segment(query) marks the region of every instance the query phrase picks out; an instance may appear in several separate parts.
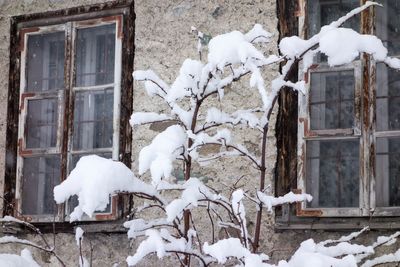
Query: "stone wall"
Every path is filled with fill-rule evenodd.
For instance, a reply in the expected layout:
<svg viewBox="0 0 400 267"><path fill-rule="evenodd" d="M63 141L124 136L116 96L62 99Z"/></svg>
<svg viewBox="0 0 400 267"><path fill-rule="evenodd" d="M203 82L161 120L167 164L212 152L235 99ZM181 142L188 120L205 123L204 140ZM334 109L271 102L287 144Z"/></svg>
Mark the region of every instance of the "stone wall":
<svg viewBox="0 0 400 267"><path fill-rule="evenodd" d="M146 69L151 68L168 83L172 83L178 73L181 63L188 57L197 59L197 40L190 31L192 25L201 31L212 36L234 30L246 32L256 23L262 24L264 28L274 34L273 40L267 49L267 53L276 53L278 36L275 0L162 0L137 0L134 5L136 14L135 29L135 69ZM3 184L5 157L5 139L9 62L10 26L10 18L18 15L63 9L80 5L88 5L102 2L105 0L0 0L0 192L3 192ZM116 263L125 266L125 256L133 254L135 245L130 244L125 232L97 233L92 226L90 231L84 238L83 252L89 259L91 243L93 249L93 266L111 266ZM272 252L273 259L286 259L302 240L313 237L317 240L340 236L340 232L292 231L285 231L281 233L275 233L273 215L264 213L264 221L261 241L262 245L261 250L268 254ZM245 160L235 158L222 160L203 168L195 165L193 172L209 179L208 183L218 189L224 190L224 185L244 174L242 182L245 188L253 190L258 183L257 174ZM228 89L221 103L214 99L210 104L228 111L238 107L245 108L253 107L260 102L257 91L249 88L247 78L243 82ZM73 234L59 232L55 237L56 249L68 266L77 266L78 252ZM163 125L154 125L133 128L133 149L132 165L135 171L137 167L137 156L141 148L149 143L152 137L161 129ZM148 98L141 84L135 83L133 88L123 88L123 90L134 90L133 111L146 111L161 112L168 108L162 103ZM274 112L268 139L267 164L268 171L266 184L272 184L276 153L274 123L276 112ZM261 142L259 133L245 129L237 129L234 137L252 149L258 150ZM34 258L44 266L58 266L55 258L32 248ZM22 246L12 245L0 245L0 253L20 253ZM263 75L269 82L277 71L276 66L266 70ZM141 266L159 266L154 257L142 263ZM34 241L39 241L39 236L20 234L19 237ZM249 211L250 230L254 224L254 209ZM364 240L369 242L380 233L373 233ZM53 234L45 234L46 238L53 244ZM164 266L177 264L164 261ZM206 223L200 228L207 229ZM238 98L245 101L238 102ZM209 147L209 152L214 149Z"/></svg>
<svg viewBox="0 0 400 267"><path fill-rule="evenodd" d="M135 2L136 19L135 24L135 54L134 69L141 69L151 68L169 83L173 82L184 59L189 57L197 59L197 40L190 30L192 25L212 36L234 30L245 32L251 29L255 23L259 23L274 34L274 40L269 47L270 52L276 53L277 23L274 0L197 1L195 0L171 1L141 0ZM7 102L9 63L10 27L10 18L19 15L57 10L82 5L88 5L105 2L101 0L73 0L69 1L51 0L20 0L16 1L0 0L0 192L3 191L5 155ZM93 253L93 266L110 266L115 263L121 263L123 267L126 256L134 252L125 233L89 233L84 242L84 254L89 257L91 243L94 248ZM229 159L210 166L205 171L196 166L194 171L210 178L210 183L217 187L221 187L221 181L237 178L239 174L248 174L244 180L249 188L254 188L258 180L251 177L258 174L249 170L248 163L242 160ZM244 108L252 106L259 102L257 92L248 88L248 79L240 85L227 91L223 102L212 101L213 105L222 106L228 111L240 106ZM73 234L59 233L56 236L56 249L68 266L76 266L78 252ZM134 83L134 111L161 111L168 108L161 103L148 98L140 84ZM135 128L133 132L133 168L138 167L136 158L141 148L149 142L151 137L157 133L157 124L150 127ZM244 130L239 130L236 136L250 147L258 148L260 142L257 135L250 135ZM56 259L35 249L31 249L36 260L45 266L58 266ZM274 146L274 132L271 128L268 153L269 180L272 175L276 150ZM0 253L20 253L22 246L14 245L1 245ZM20 234L19 237L38 242L40 237L28 234ZM270 233L271 217L268 218L263 234ZM142 266L150 266L155 265L154 259L149 259ZM271 77L276 68L265 73L267 80ZM46 238L53 243L53 234L45 234ZM248 101L241 103L236 102L239 97ZM124 88L125 91L133 88Z"/></svg>

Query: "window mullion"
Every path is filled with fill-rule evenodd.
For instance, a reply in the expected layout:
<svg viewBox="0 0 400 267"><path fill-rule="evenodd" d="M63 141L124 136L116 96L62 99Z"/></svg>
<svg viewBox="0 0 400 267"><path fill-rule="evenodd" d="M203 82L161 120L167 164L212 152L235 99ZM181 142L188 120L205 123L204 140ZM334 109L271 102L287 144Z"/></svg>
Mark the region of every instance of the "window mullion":
<svg viewBox="0 0 400 267"><path fill-rule="evenodd" d="M67 178L68 173L67 169L68 165L68 145L70 126L71 115L70 108L71 83L72 69L71 70L72 62L72 57L73 53L72 51L73 47L71 30L72 31L71 23L65 23L65 48L64 83L63 98L61 103L63 114L62 113L63 118L61 124L59 128L61 136L61 175L61 182ZM60 218L64 218L65 210L65 204L61 204L63 205L59 205L58 213Z"/></svg>
<svg viewBox="0 0 400 267"><path fill-rule="evenodd" d="M375 205L375 192L374 165L375 165L374 158L375 148L374 150L373 135L375 126L373 122L374 118L374 112L375 108L373 100L373 86L375 79L375 72L371 57L367 54L363 54L361 59L362 65L362 77L360 77L361 83L361 90L362 102L361 107L362 136L361 145L362 149L361 168L361 176L363 188L362 214L366 216L370 215ZM374 14L373 9L369 9L361 13L361 34L371 34L373 30ZM361 0L361 4L365 4L366 0Z"/></svg>
<svg viewBox="0 0 400 267"><path fill-rule="evenodd" d="M121 89L121 80L122 72L121 68L122 64L122 35L119 34L122 27L122 17L118 17L120 18L116 20L115 48L114 65L114 90L113 113L113 154L112 156L113 160L119 160L120 148L119 149L120 139L120 123Z"/></svg>

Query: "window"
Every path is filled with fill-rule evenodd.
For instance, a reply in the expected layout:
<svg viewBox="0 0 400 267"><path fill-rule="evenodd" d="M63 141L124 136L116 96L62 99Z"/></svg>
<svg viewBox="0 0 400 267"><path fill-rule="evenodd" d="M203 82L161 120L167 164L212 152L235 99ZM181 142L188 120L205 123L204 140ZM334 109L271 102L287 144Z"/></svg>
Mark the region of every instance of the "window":
<svg viewBox="0 0 400 267"><path fill-rule="evenodd" d="M298 124L298 149L299 153L297 186L301 191L309 193L314 197L312 203L302 203L297 215L306 216L335 217L380 216L400 216L400 73L387 67L384 63L376 63L368 55L362 55L354 62L344 66L329 68L324 57L320 56L315 59L315 63L306 73L302 74L308 85L310 92L308 96L299 95ZM400 11L400 2L395 0L382 0L383 8L375 8L353 18L344 25L359 32L376 34L383 40L391 56L400 56L400 20L397 15ZM364 1L354 0L320 0L306 2L307 19L302 28L309 32L309 36L319 32L320 27L345 14Z"/></svg>
<svg viewBox="0 0 400 267"><path fill-rule="evenodd" d="M10 94L16 96L9 108L7 141L16 144L7 149L7 158L16 157L17 160L9 163L6 168L6 189L15 193L13 214L33 222L60 221L68 220L68 215L76 205L77 198L72 198L67 205L56 205L53 199L53 188L67 177L68 173L73 169L80 157L90 154L94 154L115 160L121 160L128 164L130 137L128 122L131 106L131 78L133 55L127 47L133 44L131 21L131 6L111 2L96 13L81 13L79 8L60 12L66 16L59 17L40 14L16 18L15 26L19 39L19 50L15 59L20 65L11 66L11 73L19 73L19 80L10 79ZM118 217L117 205L118 197L113 196L107 209L96 213L96 220L113 219ZM14 112L17 107L19 115L13 117L9 112Z"/></svg>

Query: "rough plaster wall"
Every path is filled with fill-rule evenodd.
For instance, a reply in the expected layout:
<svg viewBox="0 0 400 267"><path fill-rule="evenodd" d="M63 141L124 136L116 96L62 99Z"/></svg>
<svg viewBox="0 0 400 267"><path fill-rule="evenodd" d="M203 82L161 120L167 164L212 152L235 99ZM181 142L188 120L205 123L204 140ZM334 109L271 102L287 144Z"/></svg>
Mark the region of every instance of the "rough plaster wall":
<svg viewBox="0 0 400 267"><path fill-rule="evenodd" d="M103 0L19 0L15 1L5 0L0 0L0 104L0 192L3 192L3 185L5 154L5 140L7 101L9 64L10 24L10 17L18 15L55 10L82 5L87 5L104 2ZM113 263L123 262L129 253L129 241L125 234L115 234L113 235L97 234L95 238L91 237L94 248L93 254L94 262L94 266L112 266ZM57 234L56 239L56 249L68 266L77 266L78 262L77 255L79 255L74 236L70 234ZM35 249L31 248L34 257L38 262L44 266L58 266L58 262L52 257ZM11 252L19 254L23 247L15 245L2 245L0 248L0 253L9 253ZM36 241L40 241L37 236L27 235L18 237ZM84 251L88 256L90 249L88 246L88 241L84 245ZM53 235L45 235L51 245L53 241ZM110 249L112 247L117 249Z"/></svg>
<svg viewBox="0 0 400 267"><path fill-rule="evenodd" d="M190 32L190 26L195 26L200 30L213 36L233 30L248 31L256 22L264 25L266 29L274 33L276 39L278 35L276 31L277 25L274 0L198 1L191 0L173 1L140 0L135 2L136 23L135 32L135 69L145 69L151 67L163 77L167 82L172 82L183 60L188 57L197 58L196 45L196 40ZM10 24L10 17L23 14L34 13L102 2L102 0L73 0L69 1L55 0L20 0L16 1L0 0L0 143L0 177L4 177L4 156L9 62ZM90 236L84 240L92 239L94 266L108 266L118 262L124 262L126 256L133 252L129 247L129 242L125 234L116 234L110 235L96 234L96 237ZM257 173L249 171L249 163L243 160L231 159L211 166L207 171L198 169L194 171L211 178L210 183L218 187L221 181L227 178L237 178L237 173L248 173L244 181L249 189L255 187ZM248 90L248 79L239 86L227 91L223 104L213 100L213 105L222 107L228 111L238 106L245 107L253 107L259 102L256 90ZM63 257L68 266L76 266L78 253L73 234L58 234L56 238L56 249ZM146 110L153 111L161 111L166 108L160 103L148 99L139 84L135 84L134 93L134 111L141 111ZM158 133L144 128L134 130L133 166L137 166L136 155L142 147L150 141L149 137ZM269 169L268 178L272 178L272 170L276 153L275 148L274 132L271 128L268 144L268 165ZM245 142L249 147L259 148L259 141L256 135L248 135L247 130L241 130L237 134L238 139ZM54 256L49 258L45 253L31 249L36 259L45 266L57 266ZM0 246L0 253L9 252L19 253L22 247L14 245ZM149 259L142 266L156 266L154 259ZM84 243L84 252L87 256L90 250L88 242ZM38 237L27 235L20 237L36 241ZM276 42L270 45L270 52L276 52ZM3 191L3 179L0 179L0 192ZM245 103L237 103L238 98L246 99ZM271 225L271 217L269 217L265 225ZM50 234L45 236L52 242L53 238ZM270 73L266 72L265 77L272 77ZM272 68L271 73L277 70ZM263 229L264 236L267 230Z"/></svg>
<svg viewBox="0 0 400 267"><path fill-rule="evenodd" d="M9 62L10 29L10 18L14 16L32 13L36 13L82 5L99 3L105 1L97 0L71 0L67 1L59 0L20 0L16 1L4 0L0 0L0 68L1 72L0 77L0 136L0 177L4 176L5 157L6 127L7 101ZM0 192L3 192L3 179L0 179ZM2 206L2 200L0 203Z"/></svg>
<svg viewBox="0 0 400 267"><path fill-rule="evenodd" d="M201 31L212 36L236 30L244 33L251 29L255 23L263 24L264 28L274 34L273 40L266 50L269 53L276 53L278 36L275 0L242 1L244 0L226 1L159 1L152 0L136 2L135 11L137 16L135 38L135 69L152 69L169 84L173 82L183 61L187 58L198 59L196 38L190 31L192 25ZM205 168L194 165L193 176L204 176L209 185L226 193L226 188L244 174L244 177L239 184L253 193L258 185L259 174L252 168L250 163L243 159L233 158L212 163ZM259 93L254 89L249 88L248 76L240 83L234 85L225 91L225 95L221 103L214 99L208 106L214 106L228 112L239 107L243 109L256 107L260 105ZM134 110L162 112L168 111L168 107L160 101L148 98L141 83L135 82L134 87ZM150 129L153 127L142 126L134 128L133 139L135 144L133 153L133 167L137 167L138 163L136 158L141 148L149 143L149 136L153 136L158 133ZM261 136L259 132L246 129L239 129L234 132L235 139L244 144L251 150L260 150ZM270 127L267 151L267 167L268 171L266 185L270 184L275 162L276 152L274 127ZM261 240L263 251L267 251L273 245L269 242L272 231L272 217L264 213L264 221ZM248 204L248 223L252 233L255 220L255 205ZM200 212L196 218L204 218L201 225L206 228L201 232L210 233L208 215ZM276 75L277 66L264 71L264 76L268 82ZM207 235L202 238L202 242L209 240L211 236ZM271 121L271 125L275 124L275 113ZM206 153L219 148L210 147ZM202 107L203 112L207 109Z"/></svg>
<svg viewBox="0 0 400 267"><path fill-rule="evenodd" d="M135 69L144 69L151 68L169 83L173 81L183 60L188 57L197 58L196 40L190 32L190 26L195 26L202 31L213 36L233 30L247 31L257 22L275 34L274 41L277 37L277 21L275 11L275 0L229 0L209 1L189 0L171 1L141 0L135 2L136 23L135 34ZM73 0L69 1L57 0L20 0L16 1L0 0L0 178L4 175L4 157L9 61L9 41L10 16L54 10L75 6L103 2L102 0ZM276 260L285 259L297 248L299 243L308 238L322 239L339 237L342 233L310 231L285 231L281 233L274 233L272 216L264 213L264 222L262 232L262 251L266 253L274 251L271 256ZM97 233L85 237L83 250L86 257L90 255L89 238L93 243L93 266L110 266L116 262L124 266L125 257L133 252L126 234L114 234L110 235ZM242 182L246 189L253 189L257 184L257 172L253 171L247 161L239 159L229 159L209 165L206 170L195 166L195 173L209 178L209 184L220 189L240 175L246 174ZM248 80L244 79L242 83L227 90L226 95L222 103L213 100L211 104L229 111L238 106L242 108L253 107L259 102L257 92L248 88ZM56 234L56 249L68 266L77 266L78 252L73 234ZM134 111L164 111L167 107L161 103L148 98L140 84L134 83ZM133 134L133 167L137 168L136 156L142 147L149 143L151 137L155 135L161 126L153 125L151 130L147 127L135 128ZM272 126L269 133L267 154L268 162L268 180L265 184L271 184L276 153L274 131ZM256 132L240 129L234 133L237 139L252 149L259 149L260 139ZM35 259L45 266L58 266L55 258L31 248ZM0 245L0 253L20 253L22 247L14 245ZM160 266L155 257L151 257L140 266ZM371 243L379 233L372 233L361 239L361 243ZM269 81L277 70L273 68L265 71L264 75ZM37 236L26 235L18 237L36 241L40 241ZM270 53L276 53L276 42L272 42L269 48ZM248 218L251 230L254 223L252 215ZM52 245L53 236L49 234L45 236ZM163 266L171 266L177 264L163 261ZM0 192L2 192L3 179L0 179ZM237 98L246 100L238 103ZM275 113L271 125L274 125ZM385 246L382 250L390 250ZM212 147L205 150L213 151Z"/></svg>

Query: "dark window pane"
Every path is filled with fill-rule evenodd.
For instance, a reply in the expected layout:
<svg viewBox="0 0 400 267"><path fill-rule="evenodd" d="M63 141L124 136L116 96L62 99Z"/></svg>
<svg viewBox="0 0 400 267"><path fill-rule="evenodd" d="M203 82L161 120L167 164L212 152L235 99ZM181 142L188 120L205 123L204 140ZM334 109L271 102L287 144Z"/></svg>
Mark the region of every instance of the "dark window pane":
<svg viewBox="0 0 400 267"><path fill-rule="evenodd" d="M321 27L327 25L343 16L356 7L360 6L360 0L313 0L311 1L307 1L308 21L308 25L307 29L309 38L316 34L320 31ZM360 31L360 15L356 15L344 23L343 27L349 28L353 29L358 32ZM326 61L326 55L318 55L317 62Z"/></svg>
<svg viewBox="0 0 400 267"><path fill-rule="evenodd" d="M49 98L50 99L28 100L28 110L26 120L26 126L25 130L26 136L26 144L27 148L44 148L55 147L57 143L57 131L58 111L57 106L58 102L57 99L53 99Z"/></svg>
<svg viewBox="0 0 400 267"><path fill-rule="evenodd" d="M53 195L53 188L60 183L60 161L58 155L48 155L50 156L33 157L24 159L24 164L22 182L22 214L34 215L53 214L56 212L56 206Z"/></svg>
<svg viewBox="0 0 400 267"><path fill-rule="evenodd" d="M314 0L312 1L307 1L308 19L308 23L309 37L319 32L322 26L327 25L348 13L353 9L361 5L359 0ZM345 27L353 29L359 33L360 27L360 16L358 15L348 20L343 26Z"/></svg>
<svg viewBox="0 0 400 267"><path fill-rule="evenodd" d="M400 55L400 1L398 0L379 0L378 2L382 3L384 7L377 8L375 9L377 13L376 18L376 24L377 35L384 43L384 44L388 49L390 55Z"/></svg>
<svg viewBox="0 0 400 267"><path fill-rule="evenodd" d="M113 131L113 89L108 89L104 90L89 91L81 92L77 92L75 96L74 117L74 125L73 148L76 150L100 148L108 148L112 147Z"/></svg>
<svg viewBox="0 0 400 267"><path fill-rule="evenodd" d="M75 195L69 199L68 204L69 213L71 213L78 204L78 197ZM75 167L80 158L89 154L77 154L72 156L72 164L70 164L70 171L72 171ZM104 158L111 159L112 157L112 153L110 152L106 152L104 153L99 153L95 154L97 155ZM105 210L104 211L96 212L97 213L110 213L111 211L111 198L110 196L110 201Z"/></svg>
<svg viewBox="0 0 400 267"><path fill-rule="evenodd" d="M28 36L27 67L27 92L36 92L63 89L64 87L64 46L65 48L64 39L64 32L58 32L54 33L50 33L33 35Z"/></svg>
<svg viewBox="0 0 400 267"><path fill-rule="evenodd" d="M400 137L393 137L389 138L377 138L376 145L376 202L378 207L396 206L400 206Z"/></svg>
<svg viewBox="0 0 400 267"><path fill-rule="evenodd" d="M89 86L106 84L114 82L114 70L115 48L115 24L111 24L109 25L101 26L77 30L76 51L76 86Z"/></svg>
<svg viewBox="0 0 400 267"><path fill-rule="evenodd" d="M315 72L311 74L310 97L310 109L311 129L315 130L332 129L341 129L352 128L354 125L354 118L355 114L354 109L354 94L355 88L354 75L354 71L341 71L337 72Z"/></svg>
<svg viewBox="0 0 400 267"><path fill-rule="evenodd" d="M325 140L323 141L307 141L307 163L306 182L307 192L313 196L313 200L309 205L312 207L359 207L359 140Z"/></svg>
<svg viewBox="0 0 400 267"><path fill-rule="evenodd" d="M376 103L377 129L382 131L387 130L400 130L400 72L393 69L387 67L385 64L382 63L377 65L377 80Z"/></svg>

